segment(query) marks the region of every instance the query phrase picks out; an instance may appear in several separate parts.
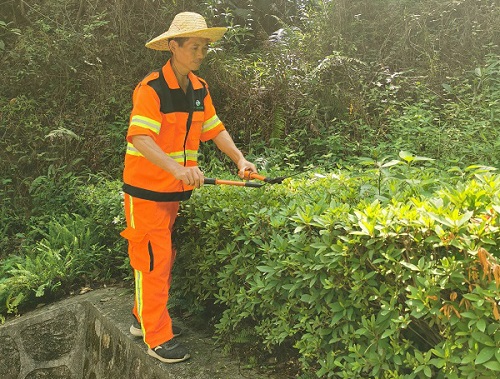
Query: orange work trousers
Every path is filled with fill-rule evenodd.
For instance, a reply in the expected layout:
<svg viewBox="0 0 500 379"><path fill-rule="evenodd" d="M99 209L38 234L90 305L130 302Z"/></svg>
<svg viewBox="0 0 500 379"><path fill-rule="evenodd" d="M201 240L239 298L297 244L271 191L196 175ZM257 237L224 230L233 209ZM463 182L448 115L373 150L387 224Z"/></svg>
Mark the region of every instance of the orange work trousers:
<svg viewBox="0 0 500 379"><path fill-rule="evenodd" d="M172 246L171 235L179 207L179 202L156 202L133 197L125 193L124 203L127 227L121 234L128 242L128 252L131 266L134 270L135 284L135 298L133 310L133 314L141 324L145 342L151 349L173 338L172 321L167 308L171 278L171 271L175 258L175 252Z"/></svg>

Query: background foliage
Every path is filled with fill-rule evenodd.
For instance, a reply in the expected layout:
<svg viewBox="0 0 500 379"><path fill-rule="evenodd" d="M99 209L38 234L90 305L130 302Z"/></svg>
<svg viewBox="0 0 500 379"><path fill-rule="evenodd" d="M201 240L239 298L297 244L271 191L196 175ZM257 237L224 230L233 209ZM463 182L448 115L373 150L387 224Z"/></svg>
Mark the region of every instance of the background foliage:
<svg viewBox="0 0 500 379"><path fill-rule="evenodd" d="M118 234L124 222L121 212L120 180L132 89L142 77L165 62L165 54L144 49L144 42L166 30L174 14L187 9L204 13L210 24L231 26L223 40L213 45L200 74L207 79L219 114L240 147L266 174L279 176L311 170L324 177L302 175L284 185L249 191L206 187L183 207L176 239L181 253L176 275L180 278L174 298L176 308L195 310L212 319L216 332L234 347L244 343L256 357L264 346L281 361L294 360L299 375L327 377L488 377L488 370L499 371L498 292L498 177L491 173L500 165L500 26L500 6L496 0L349 1L345 0L217 0L197 1L135 0L45 0L30 2L9 0L0 3L0 261L0 315L7 316L28 307L88 287L130 279L126 249ZM201 162L207 175L231 177L234 165L208 145L201 147Z"/></svg>

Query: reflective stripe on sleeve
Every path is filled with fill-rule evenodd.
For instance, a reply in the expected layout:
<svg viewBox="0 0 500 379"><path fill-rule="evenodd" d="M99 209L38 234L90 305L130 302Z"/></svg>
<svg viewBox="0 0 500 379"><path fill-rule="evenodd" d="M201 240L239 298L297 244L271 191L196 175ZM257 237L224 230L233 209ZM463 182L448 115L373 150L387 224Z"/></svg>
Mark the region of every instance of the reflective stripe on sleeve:
<svg viewBox="0 0 500 379"><path fill-rule="evenodd" d="M194 150L186 150L186 156L187 160L188 160L192 161L197 162L198 156L198 151Z"/></svg>
<svg viewBox="0 0 500 379"><path fill-rule="evenodd" d="M198 151L196 150L184 150L186 151L182 151L167 153L167 155L179 163L183 163L184 162L184 158L186 155L186 159L192 161L197 162L198 155Z"/></svg>
<svg viewBox="0 0 500 379"><path fill-rule="evenodd" d="M129 142L128 144L127 142L127 147L126 154L135 155L133 156L138 156L142 157L143 155L135 148L133 144Z"/></svg>
<svg viewBox="0 0 500 379"><path fill-rule="evenodd" d="M144 116L136 115L134 116L133 116L130 122L130 125L134 125L151 130L152 131L157 134L159 134L161 126L161 123L153 119Z"/></svg>
<svg viewBox="0 0 500 379"><path fill-rule="evenodd" d="M217 115L215 115L203 123L202 128L202 133L208 132L209 131L213 129L221 123L221 122Z"/></svg>
<svg viewBox="0 0 500 379"><path fill-rule="evenodd" d="M167 153L166 154L177 162L182 164L184 161L184 156L188 160L195 162L197 162L198 154L198 150L187 150L183 151L179 151L175 152ZM133 144L129 142L127 145L126 155L127 154L135 156L142 157L144 156L135 148Z"/></svg>

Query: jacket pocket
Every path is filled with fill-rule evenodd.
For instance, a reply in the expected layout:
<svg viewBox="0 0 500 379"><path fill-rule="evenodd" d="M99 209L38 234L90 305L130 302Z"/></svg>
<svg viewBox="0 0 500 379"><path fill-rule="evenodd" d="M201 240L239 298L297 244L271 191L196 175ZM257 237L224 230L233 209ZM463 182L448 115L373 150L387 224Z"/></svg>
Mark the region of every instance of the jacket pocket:
<svg viewBox="0 0 500 379"><path fill-rule="evenodd" d="M201 134L202 126L205 120L204 113L202 112L194 112L192 116L192 127L194 127L199 130L199 131Z"/></svg>
<svg viewBox="0 0 500 379"><path fill-rule="evenodd" d="M120 235L129 241L128 252L131 266L136 270L143 272L151 272L154 268L154 252L148 235L144 232L139 231L128 226Z"/></svg>
<svg viewBox="0 0 500 379"><path fill-rule="evenodd" d="M202 128L204 120L204 116L203 112L194 112L192 118L191 129L190 127L188 139L190 142L190 149L194 150L198 149L201 136L202 132Z"/></svg>

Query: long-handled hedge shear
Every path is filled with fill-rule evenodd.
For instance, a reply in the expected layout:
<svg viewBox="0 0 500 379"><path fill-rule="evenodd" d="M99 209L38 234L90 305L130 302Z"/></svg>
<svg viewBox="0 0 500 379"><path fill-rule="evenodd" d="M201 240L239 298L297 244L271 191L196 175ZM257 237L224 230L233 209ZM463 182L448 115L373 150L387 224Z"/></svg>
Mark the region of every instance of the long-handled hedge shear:
<svg viewBox="0 0 500 379"><path fill-rule="evenodd" d="M264 182L270 184L281 184L286 177L285 176L273 178L266 177L256 173L254 173L250 171L245 171L244 174L244 179L249 180L251 180L256 179Z"/></svg>
<svg viewBox="0 0 500 379"><path fill-rule="evenodd" d="M204 178L204 184L207 185L207 184L214 185L226 185L237 186L254 187L256 188L261 187L265 184L261 183L245 181L239 181L225 180L214 178Z"/></svg>
<svg viewBox="0 0 500 379"><path fill-rule="evenodd" d="M256 188L261 187L267 183L270 184L280 184L288 177L283 177L269 178L253 172L249 171L244 171L244 179L248 181L238 181L224 180L213 178L204 178L204 184L219 185L226 185L239 186L252 187ZM253 179L262 181L263 183L252 182L248 180L255 180Z"/></svg>

